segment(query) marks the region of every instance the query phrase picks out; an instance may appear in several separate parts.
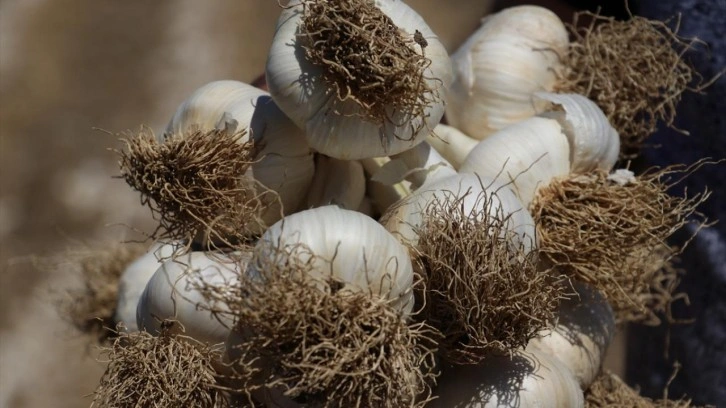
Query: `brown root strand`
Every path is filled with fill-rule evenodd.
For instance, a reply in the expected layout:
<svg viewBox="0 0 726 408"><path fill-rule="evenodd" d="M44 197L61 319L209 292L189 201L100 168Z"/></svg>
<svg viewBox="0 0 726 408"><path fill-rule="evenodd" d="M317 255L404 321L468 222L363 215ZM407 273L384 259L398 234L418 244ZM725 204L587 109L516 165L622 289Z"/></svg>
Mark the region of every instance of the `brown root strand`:
<svg viewBox="0 0 726 408"><path fill-rule="evenodd" d="M674 166L659 170L653 169L623 184L614 181L604 172L573 176L555 181L540 190L530 209L539 228L541 255L561 272L577 280L596 286L605 296L613 308L618 322L637 322L653 325L660 324L659 314L670 316L670 304L685 295L675 294L680 272L673 267L674 258L686 247L672 247L666 242L674 233L692 223L696 232L707 224L706 218L696 208L711 195L708 191L689 197L675 197L668 194L672 176L683 178L704 163L698 163L690 167Z"/></svg>
<svg viewBox="0 0 726 408"><path fill-rule="evenodd" d="M693 406L688 399L670 400L666 398L655 400L641 396L637 391L631 388L616 375L606 370L591 384L585 395L585 408L688 408Z"/></svg>
<svg viewBox="0 0 726 408"><path fill-rule="evenodd" d="M159 142L149 129L143 128L139 133L126 135L123 141L126 148L119 152L121 176L133 189L140 192L142 204L149 206L155 219L161 224L150 237L155 239L184 240L200 239L206 249L217 243L226 247L246 239L249 230L256 228L261 224L260 215L262 208L277 198L274 193L266 191L244 176L252 164L256 154L256 149L251 142L242 142L245 131L235 133L228 130L213 130L205 132L195 129L183 134L167 135L163 142Z"/></svg>
<svg viewBox="0 0 726 408"><path fill-rule="evenodd" d="M157 338L146 332L120 333L112 345L103 349L104 360L108 365L95 392L91 407L120 408L163 406L168 407L199 407L222 408L231 406L221 377L215 369L214 364L221 361L221 353L188 337L164 331ZM179 323L165 320L164 325L169 327Z"/></svg>
<svg viewBox="0 0 726 408"><path fill-rule="evenodd" d="M240 295L228 306L237 317L240 342L233 348L245 350L236 363L241 366L263 368L256 384L247 386L279 391L289 398L312 407L422 407L430 398L432 385L435 379L434 360L436 331L424 324L406 322L388 300L368 293L346 289L342 283L332 279L314 280L306 269L311 263L294 260L284 264L271 259L267 250L267 257L255 259L259 275L240 284ZM285 257L296 252L288 249L281 255Z"/></svg>
<svg viewBox="0 0 726 408"><path fill-rule="evenodd" d="M433 202L424 211L424 222L418 231L419 243L412 251L416 267L423 278L425 289L420 295L425 303L422 316L445 335L441 347L444 359L456 364L478 364L492 354L509 355L517 349L522 348L543 329L554 321L559 301L565 289L562 279L537 269L537 250L527 253L521 244L516 244L506 226L510 215L489 213L492 201L485 202L481 210L466 213L463 208L462 198L451 194ZM492 200L486 193L480 193L479 200Z"/></svg>
<svg viewBox="0 0 726 408"><path fill-rule="evenodd" d="M365 120L382 125L393 122L393 113L401 114L402 122L393 125L403 125L418 117L424 117L426 108L438 99L438 93L430 88L423 73L432 63L425 55L426 41L418 31L412 35L404 32L370 0L306 0L302 2L304 10L298 37L307 59L313 64L323 68L322 79L330 87L329 92L335 95L338 102L353 101L361 108L360 116ZM415 51L416 46L421 48L421 54Z"/></svg>
<svg viewBox="0 0 726 408"><path fill-rule="evenodd" d="M61 301L59 307L61 315L68 320L80 331L94 336L101 342L113 336L115 327L114 316L116 309L120 279L121 275L128 265L144 253L146 246L137 244L120 244L105 249L91 250L66 254L64 263L77 270L82 282L82 287L71 289Z"/></svg>
<svg viewBox="0 0 726 408"><path fill-rule="evenodd" d="M693 47L697 40L681 38L677 35L679 20L675 20L674 28L669 27L670 21L666 22L651 20L638 16L632 16L626 21L619 21L613 18L587 12L576 13L573 23L569 26L573 39L570 46L567 65L568 71L560 87L560 91L583 94L598 104L620 135L621 141L621 158L631 157L637 154L645 139L655 132L660 122L677 130L674 125L677 105L686 90L699 91L708 84L702 82L702 78L683 58L684 53ZM590 19L591 23L583 27L578 27L578 19Z"/></svg>

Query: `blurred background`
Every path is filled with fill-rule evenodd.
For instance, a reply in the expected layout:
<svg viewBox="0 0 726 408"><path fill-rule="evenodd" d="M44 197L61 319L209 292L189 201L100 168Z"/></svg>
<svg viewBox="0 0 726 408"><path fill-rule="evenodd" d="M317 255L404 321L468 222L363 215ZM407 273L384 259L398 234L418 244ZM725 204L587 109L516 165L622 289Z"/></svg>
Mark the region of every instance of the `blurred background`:
<svg viewBox="0 0 726 408"><path fill-rule="evenodd" d="M262 73L279 10L277 0L186 0L143 2L123 2L91 0L0 0L0 407L85 407L104 369L91 345L58 316L56 300L70 287L78 284L77 273L63 264L65 253L83 248L98 248L142 236L133 229L149 231L154 227L147 209L139 204L139 196L114 176L118 173L115 154L109 149L120 147L117 133L144 125L161 132L178 105L195 89L212 80L232 79L250 82ZM407 0L439 35L451 53L478 26L480 19L500 4L494 0ZM622 341L614 347L607 365L620 373L624 373ZM571 9L558 1L538 1L557 9L566 22Z"/></svg>

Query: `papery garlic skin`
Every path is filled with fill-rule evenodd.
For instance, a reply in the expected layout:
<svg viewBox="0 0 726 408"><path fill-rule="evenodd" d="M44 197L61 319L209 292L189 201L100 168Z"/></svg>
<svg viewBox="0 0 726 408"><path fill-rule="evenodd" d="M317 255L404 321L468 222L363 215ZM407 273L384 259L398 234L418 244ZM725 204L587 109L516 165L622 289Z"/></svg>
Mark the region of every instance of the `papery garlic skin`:
<svg viewBox="0 0 726 408"><path fill-rule="evenodd" d="M583 283L573 282L573 286L576 291L575 295L561 302L558 314L558 323L554 328L544 330L527 345L527 349L536 348L557 359L573 372L582 389L586 390L598 375L607 349L614 335L615 327L614 313L607 301L595 288Z"/></svg>
<svg viewBox="0 0 726 408"><path fill-rule="evenodd" d="M329 156L346 160L369 158L396 154L411 148L425 139L428 133L444 115L444 90L451 82L453 73L450 60L447 52L437 37L419 15L402 1L392 0L375 0L375 4L406 34L413 36L417 29L426 40L425 56L432 62L424 72L424 81L440 95L424 110L424 117L406 118L399 112L391 112L390 119L383 125L362 120L357 114L362 108L351 100L339 101L334 93L328 92L328 88L321 78L322 68L315 66L306 60L304 51L297 38L298 28L302 18L302 2L293 0L282 13L279 19L266 66L266 77L270 92L282 110L301 128L305 130L308 143L314 149ZM420 47L414 44L412 49L421 54Z"/></svg>
<svg viewBox="0 0 726 408"><path fill-rule="evenodd" d="M561 94L540 92L535 94L535 97L561 107L565 112L548 110L539 115L546 117L556 119L563 128L570 144L571 172L581 174L596 170L603 170L609 172L617 161L620 150L620 140L618 132L614 129L599 106L585 96L576 94Z"/></svg>
<svg viewBox="0 0 726 408"><path fill-rule="evenodd" d="M478 365L447 366L443 368L433 395L438 397L428 405L433 408L484 408L507 407L576 408L584 407L584 395L571 371L555 358L539 350L533 348L525 352L518 352L511 356L491 356Z"/></svg>
<svg viewBox="0 0 726 408"><path fill-rule="evenodd" d="M252 139L261 150L256 154L256 159L245 176L260 186L260 190L270 189L278 194L285 213L291 213L298 209L302 203L313 178L314 170L313 156L301 130L296 127L276 105L267 92L238 81L224 80L209 83L196 90L189 98L180 105L167 127L166 133L181 133L197 126L202 131L230 127L238 131L248 128L248 134L239 140L243 143ZM278 205L270 205L261 217L268 226L280 219L281 210Z"/></svg>
<svg viewBox="0 0 726 408"><path fill-rule="evenodd" d="M372 175L371 180L379 182L388 185L393 185L407 179L411 184L411 190L415 190L427 183L431 183L436 181L456 174L457 172L449 162L445 159L430 145L426 142L423 142L413 148L399 154L391 156L391 160L383 165L377 172Z"/></svg>
<svg viewBox="0 0 726 408"><path fill-rule="evenodd" d="M136 321L136 313L139 300L146 287L148 282L161 265L176 252L178 245L170 243L156 243L143 255L134 261L123 271L119 280L119 284L117 302L114 318L115 323L123 323L129 333L138 331L138 327Z"/></svg>
<svg viewBox="0 0 726 408"><path fill-rule="evenodd" d="M511 190L506 186L491 179L473 174L456 174L423 186L415 192L392 206L388 213L382 217L381 222L399 241L409 246L416 246L419 238L416 230L423 225L425 211L432 202L454 197L463 197L461 204L465 213L485 211L490 215L503 220L507 217L505 230L513 233L517 244L522 244L526 253L537 247L537 241L534 222L530 214ZM486 195L487 199L483 200L481 194Z"/></svg>
<svg viewBox="0 0 726 408"><path fill-rule="evenodd" d="M139 329L158 336L161 330L161 322L165 319L177 320L184 328L184 334L202 342L213 344L224 343L232 327L233 321L230 315L216 315L207 309L206 305L228 311L226 305L208 305L209 300L203 297L198 288L204 285L213 285L217 287L232 287L246 266L246 262L240 262L240 259L246 259L237 254L233 257L222 253L200 252L192 252L167 261L157 270L149 281L139 301L136 317Z"/></svg>
<svg viewBox="0 0 726 408"><path fill-rule="evenodd" d="M493 178L502 183L511 183L510 186L527 209L536 195L537 189L546 186L552 179L570 174L570 147L561 125L555 120L546 118L532 117L498 131L479 143L470 153L460 168L460 173L471 173L488 178Z"/></svg>
<svg viewBox="0 0 726 408"><path fill-rule="evenodd" d="M414 304L412 287L413 279L413 269L407 250L394 237L372 218L357 212L343 209L331 205L303 211L286 217L269 228L258 241L257 250L274 257L274 248L290 248L305 263L310 257L310 253L315 254L311 277L317 279L331 277L343 283L347 289L364 292L391 300L393 306L400 310L403 316L409 316ZM256 265L252 264L249 271L253 276L261 272L255 271ZM296 250L300 245L304 246L300 252Z"/></svg>
<svg viewBox="0 0 726 408"><path fill-rule="evenodd" d="M536 6L519 6L505 9L484 19L482 25L452 56L456 78L447 90L447 107L446 116L448 123L471 137L481 140L498 130L534 115L542 110L545 102L534 100L533 93L540 91L552 92L556 87L558 74L563 68L562 58L566 55L569 43L568 33L562 21L551 10Z"/></svg>
<svg viewBox="0 0 726 408"><path fill-rule="evenodd" d="M355 210L360 207L365 195L366 183L363 166L357 161L348 161L340 160L317 154L315 174L306 199L308 208L313 208L333 204L345 209Z"/></svg>
<svg viewBox="0 0 726 408"><path fill-rule="evenodd" d="M456 169L458 170L472 149L476 146L479 141L468 136L459 130L451 126L439 124L427 138L427 142L444 158Z"/></svg>

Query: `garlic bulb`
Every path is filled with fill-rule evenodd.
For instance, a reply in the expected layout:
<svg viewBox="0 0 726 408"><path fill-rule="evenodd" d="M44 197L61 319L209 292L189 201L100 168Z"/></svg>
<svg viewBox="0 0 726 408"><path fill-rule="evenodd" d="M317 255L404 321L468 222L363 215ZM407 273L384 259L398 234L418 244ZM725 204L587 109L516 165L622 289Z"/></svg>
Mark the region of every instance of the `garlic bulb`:
<svg viewBox="0 0 726 408"><path fill-rule="evenodd" d="M447 107L446 116L448 123L474 138L481 140L497 130L532 116L539 112L544 102L535 100L533 94L539 91L553 91L557 80L557 74L564 67L561 58L566 55L569 42L568 34L562 21L550 10L536 6L518 6L503 10L484 19L482 25L452 56L455 67L455 79L447 93Z"/></svg>
<svg viewBox="0 0 726 408"><path fill-rule="evenodd" d="M561 125L553 119L532 117L498 131L479 143L470 153L460 168L461 173L474 173L486 178L495 178L502 183L511 183L510 186L527 209L534 197L537 189L548 184L553 178L570 174L570 147Z"/></svg>
<svg viewBox="0 0 726 408"><path fill-rule="evenodd" d="M314 253L312 277L318 279L331 277L343 284L345 288L366 292L392 300L395 307L405 315L410 313L414 304L412 288L413 276L411 261L407 251L394 237L372 218L357 212L341 209L336 206L324 206L290 215L272 226L264 233L257 245L265 254L270 253L269 245L281 248L291 248L302 263L306 263ZM249 273L255 274L255 265L251 265Z"/></svg>
<svg viewBox="0 0 726 408"><path fill-rule="evenodd" d="M620 150L620 139L617 131L613 128L602 110L592 101L584 96L576 94L560 94L539 92L535 94L536 98L543 100L562 107L563 111L556 111L548 110L540 115L558 120L563 129L570 145L571 173L584 173L598 169L607 171L611 170L618 158Z"/></svg>
<svg viewBox="0 0 726 408"><path fill-rule="evenodd" d="M224 343L232 326L232 318L224 313L213 314L206 306L208 301L199 290L206 285L223 286L231 286L239 277L248 260L246 256L239 254L228 254L205 252L193 252L165 262L154 274L148 283L138 303L136 319L139 329L155 334L160 334L161 322L165 319L178 320L185 329L185 334L199 341L213 344ZM226 305L207 305L218 309L225 313Z"/></svg>
<svg viewBox="0 0 726 408"><path fill-rule="evenodd" d="M139 300L148 282L163 262L172 256L177 249L177 245L169 243L157 243L150 248L148 252L133 262L123 271L119 281L118 296L114 319L115 323L123 323L129 332L138 331L136 320L136 311Z"/></svg>
<svg viewBox="0 0 726 408"><path fill-rule="evenodd" d="M477 144L478 140L469 137L459 130L451 126L440 124L435 127L433 132L427 137L427 142L439 152L455 169L459 169L466 157Z"/></svg>
<svg viewBox="0 0 726 408"><path fill-rule="evenodd" d="M317 154L315 174L307 196L307 207L311 208L333 204L337 205L345 209L355 210L361 206L365 193L365 177L363 167L359 162L340 160Z"/></svg>
<svg viewBox="0 0 726 408"><path fill-rule="evenodd" d="M388 185L393 185L404 180L410 181L412 190L416 190L424 184L433 182L440 179L456 174L456 170L433 148L427 142L423 142L413 148L402 153L392 156L390 161L384 164L377 172L373 174L371 180L379 182Z"/></svg>
<svg viewBox="0 0 726 408"><path fill-rule="evenodd" d="M472 174L456 174L425 185L411 195L405 198L393 206L381 220L386 229L403 243L414 247L418 241L417 229L422 226L426 209L428 205L436 200L444 200L448 197L463 197L462 203L465 213L470 213L475 210L483 211L502 220L506 219L506 229L514 233L527 252L536 246L536 236L533 219L513 192L507 187L490 179ZM481 194L486 195L487 199L482 199Z"/></svg>
<svg viewBox="0 0 726 408"><path fill-rule="evenodd" d="M545 330L528 344L527 349L534 347L556 358L573 372L582 389L586 390L599 373L606 350L614 335L615 323L613 311L605 298L594 288L583 283L573 282L577 294L561 302L558 315L560 319L554 328Z"/></svg>
<svg viewBox="0 0 726 408"><path fill-rule="evenodd" d="M583 393L571 372L555 358L533 347L526 352L518 352L512 356L491 356L479 365L448 366L443 368L434 395L438 397L427 406L434 408L483 408L508 407L577 408L585 406Z"/></svg>
<svg viewBox="0 0 726 408"><path fill-rule="evenodd" d="M339 2L305 1L294 0L284 10L279 19L266 66L266 77L270 92L280 107L300 128L305 129L308 143L315 150L329 156L346 160L386 156L407 150L424 140L427 134L441 119L444 110L443 91L451 82L451 63L444 47L422 18L402 1L392 0L377 0L373 1L347 0ZM307 44L301 31L307 21L304 17L306 7L326 8L327 12L314 15L335 18L341 15L335 7L347 7L352 14L353 22L342 19L325 22L340 28L314 43L332 49L320 51L350 62L338 75L340 82L324 81L325 75L334 71L311 62L306 55ZM372 80L366 83L358 83L360 78L380 69L387 72L398 70L396 55L406 55L410 58L421 58L413 71L401 71L403 81L427 90L411 95L422 110L398 109L380 102L391 98L385 87L391 85L391 76L381 73L378 81ZM360 98L369 89L380 89L378 96L366 102ZM377 109L376 119L366 117L368 110L363 105ZM378 26L388 18L399 30ZM325 45L331 38L341 44ZM372 56L382 56L382 61L373 61ZM384 37L381 29L395 38ZM361 21L365 21L365 28L360 28Z"/></svg>
<svg viewBox="0 0 726 408"><path fill-rule="evenodd" d="M244 83L236 81L225 80L212 82L198 89L184 102L180 105L167 127L166 133L180 133L196 126L203 130L232 126L236 130L249 129L248 133L240 142L252 140L260 150L246 177L260 184L262 188L270 189L278 194L285 213L294 212L300 206L311 183L314 171L313 156L301 132L279 109L272 100L268 93ZM263 215L263 221L269 225L280 219L280 208L276 205L271 205Z"/></svg>

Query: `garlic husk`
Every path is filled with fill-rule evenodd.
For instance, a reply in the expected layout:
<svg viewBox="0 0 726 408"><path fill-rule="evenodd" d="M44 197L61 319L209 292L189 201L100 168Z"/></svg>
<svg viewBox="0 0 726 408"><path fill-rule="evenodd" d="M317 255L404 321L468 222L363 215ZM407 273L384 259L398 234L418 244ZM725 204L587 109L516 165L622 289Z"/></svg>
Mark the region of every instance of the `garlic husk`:
<svg viewBox="0 0 726 408"><path fill-rule="evenodd" d="M592 101L583 95L573 94L561 94L540 92L535 94L536 98L550 102L561 107L565 111L546 111L540 115L558 120L570 144L571 173L586 173L596 169L610 171L617 160L620 152L620 139L617 131L613 128L602 110Z"/></svg>
<svg viewBox="0 0 726 408"><path fill-rule="evenodd" d="M365 193L365 177L363 167L359 162L340 160L322 155L317 155L315 174L307 196L307 208L313 208L333 204L345 209L355 210L361 206Z"/></svg>
<svg viewBox="0 0 726 408"><path fill-rule="evenodd" d="M492 178L502 183L509 183L510 188L516 193L526 209L536 195L537 189L547 185L553 178L568 175L570 171L570 147L561 125L553 119L532 117L498 131L479 143L470 153L460 168L460 173L473 173L486 178Z"/></svg>
<svg viewBox="0 0 726 408"><path fill-rule="evenodd" d="M406 317L413 309L413 270L407 249L377 222L366 215L331 205L303 211L286 217L269 228L259 240L256 249L259 256L275 256L275 248L288 248L304 264L312 259L314 266L310 277L318 280L331 277L343 284L345 288L356 291L361 291L391 300L393 306ZM252 264L249 270L253 277L261 272L255 271L256 265Z"/></svg>
<svg viewBox="0 0 726 408"><path fill-rule="evenodd" d="M410 182L405 180L399 182L392 185L372 180L373 175L377 174L391 159L386 156L382 157L363 159L359 161L363 166L366 176L366 195L369 196L374 207L378 213L382 214L386 212L390 206L412 193L412 187Z"/></svg>
<svg viewBox="0 0 726 408"><path fill-rule="evenodd" d="M192 252L167 261L157 270L147 284L138 304L136 317L138 328L155 335L161 332L161 322L166 319L177 320L184 328L184 334L201 342L212 344L224 343L231 329L233 322L226 304L208 304L209 300L204 297L201 291L204 287L233 287L250 258L238 253L228 254L205 252ZM209 308L220 309L213 313Z"/></svg>
<svg viewBox="0 0 726 408"><path fill-rule="evenodd" d="M161 265L177 251L178 245L170 243L156 243L143 255L134 261L123 271L119 280L119 285L117 303L114 318L114 322L119 323L123 323L127 331L132 332L138 331L138 327L136 321L136 313L139 300L148 282Z"/></svg>
<svg viewBox="0 0 726 408"><path fill-rule="evenodd" d="M586 390L600 372L601 365L608 346L612 340L615 328L614 312L605 298L593 287L583 283L573 282L573 287L577 293L561 301L558 314L559 320L554 328L544 330L528 344L527 350L534 347L556 358L573 372L582 389Z"/></svg>
<svg viewBox="0 0 726 408"><path fill-rule="evenodd" d="M245 177L256 183L261 191L271 190L278 194L284 213L294 212L302 203L312 180L314 172L313 155L302 133L284 114L276 105L267 92L238 81L224 80L209 83L196 90L187 100L180 105L167 127L166 133L180 133L196 126L203 130L209 130L217 128L229 128L233 131L247 128L249 132L239 141L243 143L252 139L260 150ZM262 216L263 221L269 225L280 219L281 209L272 202Z"/></svg>
<svg viewBox="0 0 726 408"><path fill-rule="evenodd" d="M391 156L391 160L384 164L377 172L372 175L371 180L388 185L393 185L407 179L411 184L411 189L414 191L426 183L431 183L446 177L452 176L457 173L453 166L446 161L439 153L426 142L422 142L413 148L393 156Z"/></svg>
<svg viewBox="0 0 726 408"><path fill-rule="evenodd" d="M459 169L466 157L477 144L479 140L473 139L454 127L443 124L439 124L427 138L427 142L438 151L441 156L447 160L455 169Z"/></svg>
<svg viewBox="0 0 726 408"><path fill-rule="evenodd" d="M403 2L392 0L376 0L375 5L388 16L404 33L412 38L418 29L428 44L425 49L425 56L432 62L424 71L423 80L434 93L434 102L425 107L422 117L408 117L400 112L388 112L389 119L382 124L362 120L359 114L362 110L360 106L351 100L339 101L335 92L329 92L328 87L322 80L322 68L312 64L306 59L304 50L298 39L298 29L302 19L304 2L294 0L283 11L279 19L266 66L266 77L270 92L280 107L300 128L305 129L308 143L314 150L335 158L349 160L384 156L398 153L411 148L425 139L427 134L441 119L444 111L443 90L450 84L452 77L451 63L445 48L421 17ZM420 54L420 46L412 43L411 48Z"/></svg>
<svg viewBox="0 0 726 408"><path fill-rule="evenodd" d="M569 43L568 34L562 21L550 10L536 6L519 6L505 9L484 19L482 25L452 56L456 77L447 91L447 107L446 116L448 123L475 139L483 139L492 133L511 124L535 115L546 102L534 100L533 93L541 91L550 92L554 90L558 79L558 73L564 68L561 58L566 55Z"/></svg>
<svg viewBox="0 0 726 408"><path fill-rule="evenodd" d="M434 393L437 398L428 405L433 408L474 408L519 407L575 408L584 406L584 395L571 371L555 358L533 347L532 350L515 352L512 356L491 356L478 365L444 366Z"/></svg>
<svg viewBox="0 0 726 408"><path fill-rule="evenodd" d="M513 232L518 244L522 244L526 253L536 247L536 234L532 217L513 192L506 186L491 179L473 174L456 174L425 185L415 192L392 206L386 214L381 218L381 222L395 237L407 246L416 246L418 242L417 229L421 227L424 221L424 215L429 204L437 200L442 201L452 196L462 198L461 204L468 215L474 211L485 213L503 220L506 218L506 231ZM482 199L481 194L485 194L489 199Z"/></svg>

